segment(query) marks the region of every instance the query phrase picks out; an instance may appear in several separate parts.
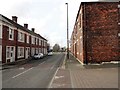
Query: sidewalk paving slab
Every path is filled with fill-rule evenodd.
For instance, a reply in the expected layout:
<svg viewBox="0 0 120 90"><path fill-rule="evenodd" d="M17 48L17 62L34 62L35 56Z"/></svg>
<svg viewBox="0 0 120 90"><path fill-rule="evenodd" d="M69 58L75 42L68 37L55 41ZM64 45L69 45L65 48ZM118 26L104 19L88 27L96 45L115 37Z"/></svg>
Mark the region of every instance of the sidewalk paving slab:
<svg viewBox="0 0 120 90"><path fill-rule="evenodd" d="M70 54L70 59L66 61L66 68L64 69L59 69L58 72L54 78L57 78L53 80L52 88L73 88L73 90L75 89L86 90L119 90L119 80L118 82L119 77L118 77L119 75L118 70L120 70L120 67L118 67L118 64L108 64L94 65L90 64L92 65L83 65L79 63L75 57ZM60 77L62 78L59 78ZM66 81L67 80L69 81Z"/></svg>
<svg viewBox="0 0 120 90"><path fill-rule="evenodd" d="M51 88L71 88L70 74L69 70L60 68L54 78L54 80L51 86Z"/></svg>

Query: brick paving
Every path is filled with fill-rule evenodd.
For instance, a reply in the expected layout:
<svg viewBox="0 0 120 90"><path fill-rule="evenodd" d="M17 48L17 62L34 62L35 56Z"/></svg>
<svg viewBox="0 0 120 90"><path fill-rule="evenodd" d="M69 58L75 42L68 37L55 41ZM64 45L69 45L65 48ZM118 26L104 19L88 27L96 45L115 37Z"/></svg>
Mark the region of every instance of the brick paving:
<svg viewBox="0 0 120 90"><path fill-rule="evenodd" d="M100 69L94 70L95 69L89 70L82 69L80 70L70 70L71 75L71 79L73 88L118 88L118 74L116 73L117 71L117 69L103 69L105 70Z"/></svg>
<svg viewBox="0 0 120 90"><path fill-rule="evenodd" d="M118 68L116 64L116 67L112 65L113 66L109 65L88 65L87 68L82 65L72 56L70 56L70 60L72 61L68 61L67 64L67 68L69 69L72 83L72 88L118 88Z"/></svg>
<svg viewBox="0 0 120 90"><path fill-rule="evenodd" d="M54 78L53 82L51 86L51 88L82 88L80 89L85 88L92 88L90 89L95 88L102 90L102 88L106 89L107 90L107 88L109 88L108 90L115 90L111 88L116 88L117 90L119 83L118 85L118 81L119 77L118 79L119 73L118 75L118 70L120 70L120 66L118 69L117 65L110 65L112 64L104 65L90 65L84 66L79 63L71 54L70 56L70 60L67 60L66 63L66 68L64 69L59 69L57 73Z"/></svg>
<svg viewBox="0 0 120 90"><path fill-rule="evenodd" d="M54 78L54 80L50 88L71 88L70 74L69 70L60 68Z"/></svg>

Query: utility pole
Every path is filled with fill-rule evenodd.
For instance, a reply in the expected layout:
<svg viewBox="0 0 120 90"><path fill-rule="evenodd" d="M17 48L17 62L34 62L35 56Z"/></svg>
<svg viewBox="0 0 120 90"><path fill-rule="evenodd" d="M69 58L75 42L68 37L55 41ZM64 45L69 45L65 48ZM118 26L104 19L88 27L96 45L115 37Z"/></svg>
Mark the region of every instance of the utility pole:
<svg viewBox="0 0 120 90"><path fill-rule="evenodd" d="M68 3L64 3L67 5L67 59L69 59L69 36L68 23Z"/></svg>

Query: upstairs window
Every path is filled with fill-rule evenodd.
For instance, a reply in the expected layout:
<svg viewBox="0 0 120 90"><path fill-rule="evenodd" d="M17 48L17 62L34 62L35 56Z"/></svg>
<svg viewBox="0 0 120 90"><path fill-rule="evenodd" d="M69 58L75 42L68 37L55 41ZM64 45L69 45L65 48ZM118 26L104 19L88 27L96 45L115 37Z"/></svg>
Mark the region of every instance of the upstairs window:
<svg viewBox="0 0 120 90"><path fill-rule="evenodd" d="M32 44L35 44L35 38L36 37L32 36Z"/></svg>
<svg viewBox="0 0 120 90"><path fill-rule="evenodd" d="M23 42L24 42L24 33L20 32L18 32L18 41Z"/></svg>
<svg viewBox="0 0 120 90"><path fill-rule="evenodd" d="M14 40L14 30L11 28L9 28L9 40Z"/></svg>
<svg viewBox="0 0 120 90"><path fill-rule="evenodd" d="M41 40L39 38L39 45L41 45Z"/></svg>
<svg viewBox="0 0 120 90"><path fill-rule="evenodd" d="M35 41L36 45L38 45L38 38L36 38Z"/></svg>
<svg viewBox="0 0 120 90"><path fill-rule="evenodd" d="M29 43L29 35L27 35L27 43Z"/></svg>

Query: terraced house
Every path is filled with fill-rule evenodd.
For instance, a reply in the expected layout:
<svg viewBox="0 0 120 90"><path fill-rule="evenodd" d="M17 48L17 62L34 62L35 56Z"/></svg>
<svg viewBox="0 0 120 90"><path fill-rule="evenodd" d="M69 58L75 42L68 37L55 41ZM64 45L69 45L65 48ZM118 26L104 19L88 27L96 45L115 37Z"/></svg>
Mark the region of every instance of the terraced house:
<svg viewBox="0 0 120 90"><path fill-rule="evenodd" d="M79 9L76 19L74 27L71 38L71 51L74 56L81 62L84 64L93 63L99 63L103 62L116 61L120 60L120 22L120 3L118 2L82 2Z"/></svg>
<svg viewBox="0 0 120 90"><path fill-rule="evenodd" d="M28 24L24 24L24 26L19 25L17 22L17 18L16 16L12 16L12 20L0 14L0 59L2 62L3 63L13 62L19 60L23 59L27 59L31 57L36 53L36 54L39 53L47 54L47 40L39 34L35 33L35 29L33 27L30 31L28 28Z"/></svg>

